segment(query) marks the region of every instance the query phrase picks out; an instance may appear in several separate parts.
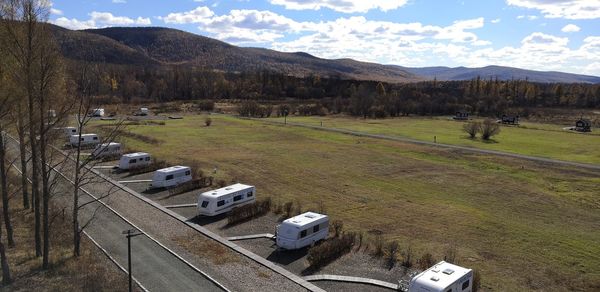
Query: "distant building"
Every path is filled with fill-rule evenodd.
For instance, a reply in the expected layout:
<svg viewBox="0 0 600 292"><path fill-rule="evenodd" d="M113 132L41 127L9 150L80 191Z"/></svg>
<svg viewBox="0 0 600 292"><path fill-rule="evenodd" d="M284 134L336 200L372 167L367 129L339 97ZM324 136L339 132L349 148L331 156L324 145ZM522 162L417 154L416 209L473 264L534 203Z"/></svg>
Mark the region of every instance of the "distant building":
<svg viewBox="0 0 600 292"><path fill-rule="evenodd" d="M454 117L452 118L455 120L468 120L469 118L469 113L465 111L457 111Z"/></svg>
<svg viewBox="0 0 600 292"><path fill-rule="evenodd" d="M519 123L519 117L517 114L516 116L510 115L502 115L500 122L503 124L507 124L518 125Z"/></svg>
<svg viewBox="0 0 600 292"><path fill-rule="evenodd" d="M580 119L576 121L574 130L581 132L591 132L591 121L587 119Z"/></svg>

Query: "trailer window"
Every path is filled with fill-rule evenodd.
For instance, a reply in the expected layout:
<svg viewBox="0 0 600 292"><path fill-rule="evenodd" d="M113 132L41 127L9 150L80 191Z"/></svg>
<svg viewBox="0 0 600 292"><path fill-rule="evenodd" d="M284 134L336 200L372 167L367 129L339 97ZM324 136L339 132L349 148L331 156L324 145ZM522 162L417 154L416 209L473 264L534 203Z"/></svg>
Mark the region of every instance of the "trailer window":
<svg viewBox="0 0 600 292"><path fill-rule="evenodd" d="M150 157L146 157L145 160L146 161L150 161Z"/></svg>
<svg viewBox="0 0 600 292"><path fill-rule="evenodd" d="M452 289L448 289L446 292L452 292Z"/></svg>
<svg viewBox="0 0 600 292"><path fill-rule="evenodd" d="M185 172L186 177L187 176L191 174L191 172L189 170Z"/></svg>
<svg viewBox="0 0 600 292"><path fill-rule="evenodd" d="M253 196L253 192L248 192L247 195L247 197L252 197Z"/></svg>
<svg viewBox="0 0 600 292"><path fill-rule="evenodd" d="M221 200L217 202L217 207L223 206L225 203L225 201L223 200Z"/></svg>
<svg viewBox="0 0 600 292"><path fill-rule="evenodd" d="M313 228L313 233L315 233L319 231L320 226L319 225L315 225Z"/></svg>
<svg viewBox="0 0 600 292"><path fill-rule="evenodd" d="M73 132L71 133L76 133L76 130L74 129L70 130Z"/></svg>
<svg viewBox="0 0 600 292"><path fill-rule="evenodd" d="M469 286L470 285L470 281L468 280L466 281L462 284L462 290L466 290Z"/></svg>
<svg viewBox="0 0 600 292"><path fill-rule="evenodd" d="M130 164L135 163L136 163L136 159L131 159L129 162Z"/></svg>
<svg viewBox="0 0 600 292"><path fill-rule="evenodd" d="M307 230L302 230L300 234L300 238L302 238L306 237L307 233Z"/></svg>
<svg viewBox="0 0 600 292"><path fill-rule="evenodd" d="M210 201L203 201L201 205L202 208L206 208L208 206L209 202Z"/></svg>
<svg viewBox="0 0 600 292"><path fill-rule="evenodd" d="M237 201L241 200L243 196L244 195L236 195L238 196L234 196L233 200L234 202Z"/></svg>
<svg viewBox="0 0 600 292"><path fill-rule="evenodd" d="M165 179L168 180L170 180L174 178L175 177L171 174L172 175L167 175Z"/></svg>
<svg viewBox="0 0 600 292"><path fill-rule="evenodd" d="M93 137L93 140L98 140L98 137Z"/></svg>
<svg viewBox="0 0 600 292"><path fill-rule="evenodd" d="M84 141L84 138L80 138L80 141Z"/></svg>

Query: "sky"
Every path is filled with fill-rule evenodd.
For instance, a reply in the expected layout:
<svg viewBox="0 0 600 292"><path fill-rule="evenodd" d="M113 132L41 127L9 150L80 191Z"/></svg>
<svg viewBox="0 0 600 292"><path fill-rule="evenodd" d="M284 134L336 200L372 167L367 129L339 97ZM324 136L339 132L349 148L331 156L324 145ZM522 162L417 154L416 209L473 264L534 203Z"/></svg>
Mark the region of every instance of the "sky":
<svg viewBox="0 0 600 292"><path fill-rule="evenodd" d="M287 52L306 52L322 58L352 58L356 60L413 67L448 66L482 67L489 65L499 65L546 71L559 71L600 76L600 0L322 0L92 0L52 0L50 22L71 29L83 29L119 26L153 26L168 27L218 39L238 46L267 48Z"/></svg>

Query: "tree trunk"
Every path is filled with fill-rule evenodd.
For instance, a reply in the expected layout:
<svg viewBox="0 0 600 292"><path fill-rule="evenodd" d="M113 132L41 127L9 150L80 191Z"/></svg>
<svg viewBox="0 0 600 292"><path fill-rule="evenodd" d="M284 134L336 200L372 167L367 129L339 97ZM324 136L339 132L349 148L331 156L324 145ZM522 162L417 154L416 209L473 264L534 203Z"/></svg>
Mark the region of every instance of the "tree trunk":
<svg viewBox="0 0 600 292"><path fill-rule="evenodd" d="M18 102L18 109L17 128L19 139L20 158L21 170L22 170L21 179L22 194L23 204L24 209L29 209L30 207L28 191L27 170L26 144L25 141L25 129L22 106L20 101L16 101Z"/></svg>
<svg viewBox="0 0 600 292"><path fill-rule="evenodd" d="M39 122L40 160L40 166L42 183L41 187L42 203L43 236L43 258L42 265L43 269L47 269L49 266L49 248L50 244L49 239L50 230L49 219L49 198L50 200L49 173L50 171L46 145L50 142L47 137L45 122L50 122L45 119L46 103L46 97L42 86L39 93Z"/></svg>
<svg viewBox="0 0 600 292"><path fill-rule="evenodd" d="M2 227L0 223L0 263L2 270L2 284L5 286L11 283L12 281L11 279L9 266L4 245L2 241Z"/></svg>
<svg viewBox="0 0 600 292"><path fill-rule="evenodd" d="M81 143L78 144L76 151L76 158L74 172L75 170L74 177L73 206L72 218L73 222L73 239L74 247L73 252L75 257L79 257L80 253L81 232L78 218L79 205L78 201L79 197L80 176L81 170L80 164L81 152ZM78 127L79 137L79 141L81 138L82 128L81 123Z"/></svg>
<svg viewBox="0 0 600 292"><path fill-rule="evenodd" d="M7 232L7 239L9 247L14 247L15 243L14 244L13 230L12 225L10 220L9 205L9 196L7 178L6 164L5 155L5 149L3 128L0 124L0 182L1 192L3 207L3 217Z"/></svg>
<svg viewBox="0 0 600 292"><path fill-rule="evenodd" d="M30 129L29 140L31 152L32 175L31 179L32 191L32 197L34 209L34 236L36 256L38 257L42 255L42 247L40 233L41 226L40 217L39 183L39 161L37 153L37 147L36 134L33 114L34 114L33 96L31 94L29 102L29 119L30 123L29 128Z"/></svg>

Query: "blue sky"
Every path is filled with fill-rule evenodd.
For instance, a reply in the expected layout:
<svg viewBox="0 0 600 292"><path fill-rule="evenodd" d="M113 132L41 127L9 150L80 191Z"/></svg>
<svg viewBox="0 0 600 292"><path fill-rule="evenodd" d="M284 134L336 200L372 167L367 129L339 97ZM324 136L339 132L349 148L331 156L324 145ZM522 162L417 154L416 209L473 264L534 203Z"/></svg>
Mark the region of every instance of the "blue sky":
<svg viewBox="0 0 600 292"><path fill-rule="evenodd" d="M302 51L324 58L352 58L358 60L415 67L434 66L458 66L477 67L489 65L500 65L547 71L552 70L600 76L600 0L352 0L145 0L55 0L52 4L50 22L72 29L99 28L113 26L152 26L171 27L222 40L240 46L262 47L291 52Z"/></svg>

